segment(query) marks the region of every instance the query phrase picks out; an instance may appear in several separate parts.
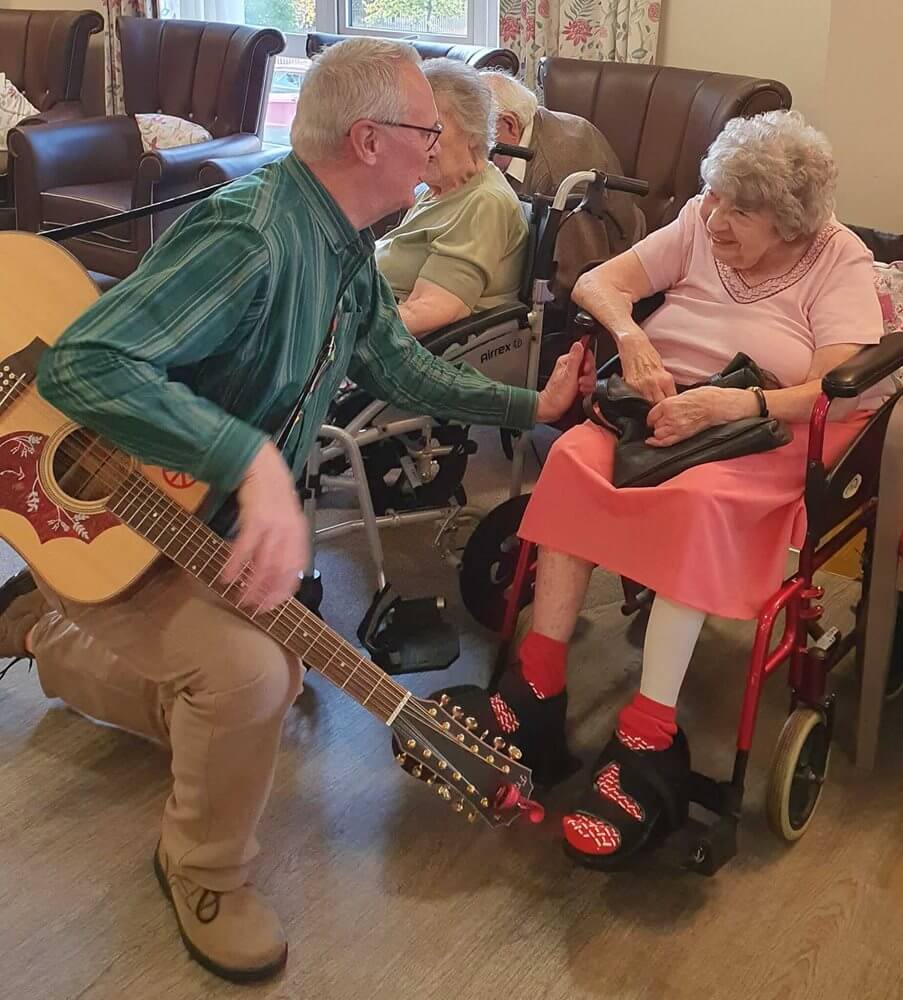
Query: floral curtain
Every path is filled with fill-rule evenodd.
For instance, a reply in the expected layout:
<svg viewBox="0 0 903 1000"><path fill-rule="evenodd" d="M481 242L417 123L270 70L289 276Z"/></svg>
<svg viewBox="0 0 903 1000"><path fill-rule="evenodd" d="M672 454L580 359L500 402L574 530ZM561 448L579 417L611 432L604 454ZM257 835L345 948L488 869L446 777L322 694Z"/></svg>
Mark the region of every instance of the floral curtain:
<svg viewBox="0 0 903 1000"><path fill-rule="evenodd" d="M521 60L521 70L525 83L536 88L539 59L550 54L585 59L654 64L663 0L500 0L500 44L515 51Z"/></svg>
<svg viewBox="0 0 903 1000"><path fill-rule="evenodd" d="M102 10L105 20L104 46L105 50L105 97L107 114L122 114L124 110L121 55L119 39L116 29L117 19L122 16L149 17L157 16L157 0L104 0Z"/></svg>

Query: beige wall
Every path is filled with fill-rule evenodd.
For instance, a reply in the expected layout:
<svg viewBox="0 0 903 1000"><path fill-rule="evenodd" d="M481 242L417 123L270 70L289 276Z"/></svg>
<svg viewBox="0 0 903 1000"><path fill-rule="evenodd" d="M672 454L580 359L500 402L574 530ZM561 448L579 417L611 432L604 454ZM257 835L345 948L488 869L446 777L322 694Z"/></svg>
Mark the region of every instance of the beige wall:
<svg viewBox="0 0 903 1000"><path fill-rule="evenodd" d="M776 78L787 84L793 95L793 106L830 136L840 169L838 216L845 221L903 233L903 131L899 100L899 64L903 34L903 0L869 0L864 4L846 0L758 0L754 4L717 0L666 0L657 61L662 64Z"/></svg>

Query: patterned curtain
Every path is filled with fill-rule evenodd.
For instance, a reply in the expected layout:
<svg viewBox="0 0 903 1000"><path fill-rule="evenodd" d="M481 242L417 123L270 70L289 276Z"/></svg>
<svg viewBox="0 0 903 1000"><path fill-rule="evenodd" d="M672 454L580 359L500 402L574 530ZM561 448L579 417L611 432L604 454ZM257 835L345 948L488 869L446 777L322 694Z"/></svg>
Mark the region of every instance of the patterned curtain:
<svg viewBox="0 0 903 1000"><path fill-rule="evenodd" d="M536 88L539 60L550 54L584 59L654 64L663 0L500 0L500 39L502 45L515 51L521 60L521 70L525 84Z"/></svg>
<svg viewBox="0 0 903 1000"><path fill-rule="evenodd" d="M122 66L119 38L116 29L117 19L122 16L149 17L157 16L157 0L104 0L102 9L105 19L104 47L105 51L105 91L106 111L107 115L124 113Z"/></svg>

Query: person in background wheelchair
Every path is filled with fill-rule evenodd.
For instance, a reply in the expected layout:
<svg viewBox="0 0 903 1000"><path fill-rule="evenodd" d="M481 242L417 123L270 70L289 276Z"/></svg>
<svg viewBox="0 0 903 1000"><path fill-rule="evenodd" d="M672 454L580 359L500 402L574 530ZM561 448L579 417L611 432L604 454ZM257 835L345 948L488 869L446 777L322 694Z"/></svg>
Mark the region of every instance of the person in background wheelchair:
<svg viewBox="0 0 903 1000"><path fill-rule="evenodd" d="M480 73L492 91L497 107L497 142L528 147L535 154L529 162L499 154L492 158L518 196L529 198L537 194L553 198L562 182L572 173L594 169L620 175L623 170L617 155L606 138L593 124L581 117L540 107L535 93L503 71L488 69ZM628 249L646 234L646 219L631 195L615 191L606 191L604 217L598 218L585 211L566 221L557 248L557 268L553 284L556 297L566 299L587 262L601 263Z"/></svg>
<svg viewBox="0 0 903 1000"><path fill-rule="evenodd" d="M495 115L490 90L477 71L458 61L442 58L427 61L422 69L432 86L443 132L423 176L426 186L399 225L376 243L376 260L399 302L399 312L408 330L417 338L481 310L517 301L525 262L527 226L519 201L497 168L487 158L495 137Z"/></svg>
<svg viewBox="0 0 903 1000"><path fill-rule="evenodd" d="M619 714L615 733L602 751L583 797L562 821L566 851L589 868L614 869L686 814L690 756L687 740L675 721L678 694L706 615L753 619L782 579L788 547L802 540L808 420L824 374L882 337L882 318L873 280L873 255L833 215L836 170L828 140L793 111L731 120L702 161L703 193L686 204L677 220L578 280L574 300L614 334L626 383L651 403L648 445L667 448L708 428L743 418L769 414L789 424L794 439L776 450L696 466L653 488L615 489L611 483L616 437L590 421L565 433L553 446L520 527L521 537L539 546L532 628L494 694L476 689L454 699L494 735L516 743L537 779L552 784L573 769L565 735L567 651L593 568L598 565L644 585L656 594L647 627L640 690ZM863 426L882 394L877 390L833 405L825 439L824 458L831 465ZM704 387L677 392L720 371L740 351L774 374L780 387L768 391ZM633 303L661 291L665 302L640 329L630 316Z"/></svg>

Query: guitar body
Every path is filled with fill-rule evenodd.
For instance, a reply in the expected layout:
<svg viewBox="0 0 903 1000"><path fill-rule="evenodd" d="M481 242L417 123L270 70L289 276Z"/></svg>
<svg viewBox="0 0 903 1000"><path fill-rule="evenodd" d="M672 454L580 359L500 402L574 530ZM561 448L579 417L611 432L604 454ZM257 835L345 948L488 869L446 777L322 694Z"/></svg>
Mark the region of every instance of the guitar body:
<svg viewBox="0 0 903 1000"><path fill-rule="evenodd" d="M11 405L0 410L0 536L9 543L39 576L64 597L89 604L110 599L135 583L159 556L157 548L103 509L103 504L72 500L54 473L54 456L78 427L45 402L32 384ZM63 248L36 235L4 231L0 235L0 294L4 321L0 331L0 368L8 367L6 359L27 351L36 340L48 347L99 295L86 270ZM207 493L207 487L181 474L150 466L136 465L143 475L190 513L198 510ZM4 369L0 374L0 400L6 395L12 382L12 373ZM43 280L39 292L32 292L36 274ZM29 360L38 361L40 344L29 353Z"/></svg>

